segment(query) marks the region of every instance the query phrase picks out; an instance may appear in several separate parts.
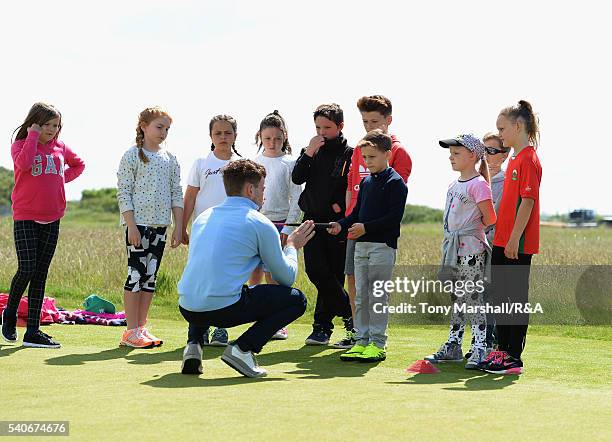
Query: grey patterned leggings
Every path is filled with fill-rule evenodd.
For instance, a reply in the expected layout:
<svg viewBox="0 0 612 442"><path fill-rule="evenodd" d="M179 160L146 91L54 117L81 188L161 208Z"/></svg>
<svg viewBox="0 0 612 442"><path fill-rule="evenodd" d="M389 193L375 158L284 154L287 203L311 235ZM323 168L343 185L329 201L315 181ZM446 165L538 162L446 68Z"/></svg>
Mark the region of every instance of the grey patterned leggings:
<svg viewBox="0 0 612 442"><path fill-rule="evenodd" d="M470 312L469 308L475 306L480 306L484 304L484 291L479 289L477 286L470 290L463 290L462 294L458 290L450 297L454 304L452 310L449 337L448 342L452 342L462 345L465 327L468 318L470 322L474 348L485 348L486 330L486 317L484 313L476 312L478 313ZM458 257L456 277L456 281L482 281L484 276L485 266L485 253L481 253L483 254L463 256ZM466 313L459 311L456 307L464 304L468 308Z"/></svg>

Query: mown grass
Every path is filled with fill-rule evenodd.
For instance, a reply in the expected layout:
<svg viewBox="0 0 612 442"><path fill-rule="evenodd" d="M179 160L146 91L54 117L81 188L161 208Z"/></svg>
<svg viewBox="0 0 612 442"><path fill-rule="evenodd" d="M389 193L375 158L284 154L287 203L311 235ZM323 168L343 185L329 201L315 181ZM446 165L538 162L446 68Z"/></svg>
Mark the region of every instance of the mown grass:
<svg viewBox="0 0 612 442"><path fill-rule="evenodd" d="M467 440L483 438L498 440L611 440L612 405L610 335L602 336L602 327L580 327L582 336L557 335L557 330L533 327L524 357L526 372L520 376L500 376L465 370L461 364L444 364L439 374L406 374L406 366L434 350L446 336L446 327L395 327L390 330L388 359L380 364L340 363L338 350L321 347L303 347L303 340L310 330L307 324L290 325L290 340L270 342L257 359L269 372L267 379L244 379L218 359L223 349L208 347L204 348L204 374L196 377L179 374L184 335L184 322L156 319L153 331L166 341L160 349L132 350L116 347L120 331L114 327L53 325L48 331L64 344L60 350L36 350L0 344L0 362L4 376L1 393L0 420L70 420L70 437L79 440L105 440L133 438L140 440L358 440L370 441L425 440ZM591 339L592 333L607 340ZM237 335L245 326L231 330Z"/></svg>

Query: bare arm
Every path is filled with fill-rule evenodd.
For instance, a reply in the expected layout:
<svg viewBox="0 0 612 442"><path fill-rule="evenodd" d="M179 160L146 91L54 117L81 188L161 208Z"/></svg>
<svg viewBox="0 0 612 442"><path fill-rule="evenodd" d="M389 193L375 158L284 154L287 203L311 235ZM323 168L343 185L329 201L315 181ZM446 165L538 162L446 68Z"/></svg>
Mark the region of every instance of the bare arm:
<svg viewBox="0 0 612 442"><path fill-rule="evenodd" d="M197 195L200 189L199 187L195 187L188 185L185 192L184 201L184 207L181 221L182 233L182 240L183 244L189 244L189 237L187 234L187 228L194 209Z"/></svg>
<svg viewBox="0 0 612 442"><path fill-rule="evenodd" d="M505 248L505 256L511 259L518 259L518 252L519 242L528 222L535 203L534 199L523 198L516 215L514 226L508 242Z"/></svg>
<svg viewBox="0 0 612 442"><path fill-rule="evenodd" d="M345 206L346 208L350 207L350 203L352 198L352 191L347 190L345 198Z"/></svg>
<svg viewBox="0 0 612 442"><path fill-rule="evenodd" d="M174 220L174 230L172 235L171 246L172 248L176 248L182 243L183 217L183 208L179 207L180 206L172 207L172 212Z"/></svg>
<svg viewBox="0 0 612 442"><path fill-rule="evenodd" d="M476 204L482 214L482 221L485 227L487 227L496 223L496 214L493 205L492 200L488 199L489 200L484 200Z"/></svg>
<svg viewBox="0 0 612 442"><path fill-rule="evenodd" d="M129 210L122 213L122 215L127 225L128 240L130 244L134 246L139 247L141 242L141 237L135 222L134 214L134 210Z"/></svg>
<svg viewBox="0 0 612 442"><path fill-rule="evenodd" d="M134 213L133 209L128 211L122 213L122 214L126 223L128 227L136 227L135 219L134 217Z"/></svg>

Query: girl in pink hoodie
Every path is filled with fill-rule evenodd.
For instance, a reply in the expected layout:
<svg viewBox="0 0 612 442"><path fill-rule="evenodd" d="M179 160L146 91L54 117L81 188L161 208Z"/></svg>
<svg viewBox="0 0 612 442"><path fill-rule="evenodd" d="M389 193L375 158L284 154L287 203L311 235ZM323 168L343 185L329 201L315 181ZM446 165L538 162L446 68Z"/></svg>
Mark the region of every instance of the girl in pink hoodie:
<svg viewBox="0 0 612 442"><path fill-rule="evenodd" d="M39 329L40 317L48 271L58 242L60 220L64 214L66 203L64 184L73 180L84 171L84 162L58 138L62 125L60 112L52 106L44 103L36 103L31 108L24 122L15 130L17 134L11 148L11 154L13 159L15 184L12 194L12 205L14 224L14 238L18 264L18 269L11 283L8 302L2 316L2 337L9 342L17 342L16 321L19 302L28 284L28 316L27 327L22 344L27 347L59 348L60 344Z"/></svg>

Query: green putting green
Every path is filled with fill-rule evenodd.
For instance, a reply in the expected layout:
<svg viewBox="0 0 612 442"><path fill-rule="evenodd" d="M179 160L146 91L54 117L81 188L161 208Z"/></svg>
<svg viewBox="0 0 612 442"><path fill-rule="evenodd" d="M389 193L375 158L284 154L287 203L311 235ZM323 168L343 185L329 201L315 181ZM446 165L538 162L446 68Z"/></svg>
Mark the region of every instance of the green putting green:
<svg viewBox="0 0 612 442"><path fill-rule="evenodd" d="M446 337L446 327L391 327L387 361L378 364L348 363L338 361L341 351L327 347L304 347L302 342L311 329L303 323L289 326L290 339L268 343L258 360L269 371L268 378L246 379L218 360L223 348L205 347L203 376L187 376L179 373L186 326L182 321L152 320L152 331L166 341L161 348L146 350L118 348L121 328L94 326L55 326L42 328L63 343L60 350L31 349L0 343L1 390L0 420L70 420L70 437L89 440L129 439L150 440L412 440L515 439L612 440L612 381L610 372L612 329L608 327L531 327L524 357L526 373L520 376L499 376L464 370L462 364L442 364L440 374L407 374L404 370L411 363L436 349ZM230 338L235 338L244 327L230 329ZM340 330L331 339L339 338Z"/></svg>

